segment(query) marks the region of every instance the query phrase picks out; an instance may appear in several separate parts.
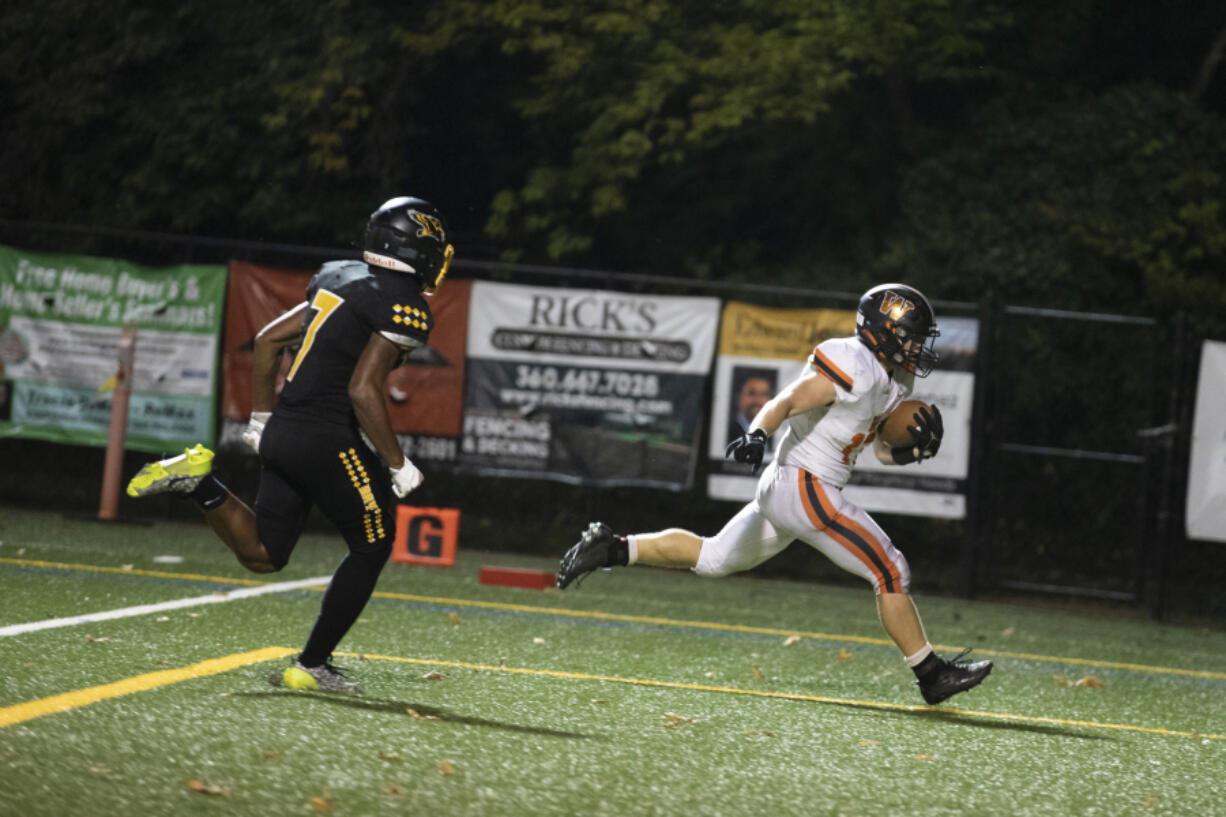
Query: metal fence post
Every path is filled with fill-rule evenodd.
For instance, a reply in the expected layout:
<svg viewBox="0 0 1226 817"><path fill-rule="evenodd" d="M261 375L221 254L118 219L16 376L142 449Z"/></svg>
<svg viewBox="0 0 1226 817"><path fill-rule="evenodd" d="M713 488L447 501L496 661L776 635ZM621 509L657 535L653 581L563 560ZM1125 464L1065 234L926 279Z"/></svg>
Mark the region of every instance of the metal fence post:
<svg viewBox="0 0 1226 817"><path fill-rule="evenodd" d="M1187 447L1182 444L1188 434L1186 412L1181 411L1181 403L1188 406L1193 400L1181 400L1185 380L1185 352L1187 341L1186 315L1180 310L1173 317L1170 388L1168 394L1167 423L1156 447L1162 452L1162 471L1157 511L1153 527L1154 533L1151 562L1152 590L1150 613L1153 620L1163 620L1166 614L1169 552L1173 538L1173 525L1172 498L1178 476L1176 469L1180 452Z"/></svg>
<svg viewBox="0 0 1226 817"><path fill-rule="evenodd" d="M990 385L992 352L995 339L993 329L996 309L994 292L990 291L979 301L979 330L975 361L975 374L967 481L966 516L959 568L959 594L966 598L973 598L976 590L979 551L986 545L986 476L984 472Z"/></svg>

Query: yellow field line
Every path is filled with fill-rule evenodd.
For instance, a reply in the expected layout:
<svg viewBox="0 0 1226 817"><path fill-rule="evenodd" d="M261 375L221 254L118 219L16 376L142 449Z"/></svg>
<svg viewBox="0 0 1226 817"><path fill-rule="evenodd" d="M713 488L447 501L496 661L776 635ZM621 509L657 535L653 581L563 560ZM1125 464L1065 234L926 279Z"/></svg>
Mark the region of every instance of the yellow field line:
<svg viewBox="0 0 1226 817"><path fill-rule="evenodd" d="M14 705L0 709L0 728L23 722L46 715L70 710L105 700L152 689L181 681L218 674L243 666L283 657L299 651L282 647L267 647L258 650L226 656L175 669L152 672L115 682Z"/></svg>
<svg viewBox="0 0 1226 817"><path fill-rule="evenodd" d="M10 564L20 566L121 574L184 580L204 581L213 583L234 584L253 586L266 584L269 582L244 578L232 578L203 575L139 569L132 567L118 567L52 562L37 560L6 558L0 557L0 564Z"/></svg>
<svg viewBox="0 0 1226 817"><path fill-rule="evenodd" d="M576 680L613 682L632 685L731 694L798 701L845 705L876 709L923 713L941 712L988 719L1037 724L1084 727L1213 740L1226 740L1226 734L1208 734L1143 726L949 708L937 710L930 707L878 701L836 698L798 693L777 692L700 684L609 676L575 672L515 667L495 666L456 661L414 658L363 653L339 653L350 657L406 663Z"/></svg>
<svg viewBox="0 0 1226 817"><path fill-rule="evenodd" d="M585 611L471 600L421 596L388 592L375 592L376 597L436 604L467 606L568 617L649 624L682 628L703 629L785 637L795 636L828 641L894 646L893 642L882 638L842 635L712 622L684 620L593 611ZM975 653L990 656L1131 670L1142 672L1226 680L1226 672L1195 670L1091 659L1065 657L976 648ZM939 650L955 651L960 646L934 645Z"/></svg>
<svg viewBox="0 0 1226 817"><path fill-rule="evenodd" d="M788 637L793 636L835 642L893 646L892 642L884 638L858 636L720 623L557 608L486 601L375 591L374 597L388 599L519 612L564 617L649 624L663 626ZM1226 672L1187 669L1122 662L976 648L976 653L986 656L1125 670L1148 673L1226 680ZM109 567L8 558L0 558L0 564L115 573L233 584L260 585L269 583L258 580ZM939 650L959 650L958 646L938 645Z"/></svg>

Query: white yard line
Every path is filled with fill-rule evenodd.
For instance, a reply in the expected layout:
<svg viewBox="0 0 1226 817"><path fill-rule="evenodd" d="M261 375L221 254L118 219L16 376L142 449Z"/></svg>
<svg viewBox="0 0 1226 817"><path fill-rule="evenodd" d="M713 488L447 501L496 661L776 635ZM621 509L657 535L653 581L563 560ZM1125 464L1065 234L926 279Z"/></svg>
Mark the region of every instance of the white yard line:
<svg viewBox="0 0 1226 817"><path fill-rule="evenodd" d="M0 627L0 638L43 630L123 618L195 606L228 602L240 599L316 586L326 586L331 580L330 576L269 584L152 604L141 605L69 617L49 619Z"/></svg>

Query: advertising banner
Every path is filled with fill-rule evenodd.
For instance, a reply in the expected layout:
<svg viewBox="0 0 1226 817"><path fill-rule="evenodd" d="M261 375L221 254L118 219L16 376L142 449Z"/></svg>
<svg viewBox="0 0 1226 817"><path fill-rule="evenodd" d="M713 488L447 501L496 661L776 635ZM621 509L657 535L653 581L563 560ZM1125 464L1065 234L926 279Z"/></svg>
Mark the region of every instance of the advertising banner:
<svg viewBox="0 0 1226 817"><path fill-rule="evenodd" d="M1189 467L1185 514L1186 535L1190 538L1214 541L1226 541L1226 413L1221 409L1226 397L1226 342L1204 341L1201 353Z"/></svg>
<svg viewBox="0 0 1226 817"><path fill-rule="evenodd" d="M450 279L428 300L434 319L428 346L415 350L405 363L389 374L386 391L392 425L406 454L412 459L455 464L461 432L468 310L471 281ZM306 288L315 271L282 269L235 261L230 263L230 279L223 353L224 374L222 411L225 422L224 444L228 447L242 446L239 436L250 415L252 359L255 335L270 322L305 300ZM292 359L292 354L283 356L278 391Z"/></svg>
<svg viewBox="0 0 1226 817"><path fill-rule="evenodd" d="M470 311L461 466L478 473L545 478L578 484L655 486L679 490L692 485L703 412L703 396L714 351L719 302L716 298L639 295L604 291L518 286L476 281L473 286Z"/></svg>
<svg viewBox="0 0 1226 817"><path fill-rule="evenodd" d="M0 436L26 437L80 445L105 446L109 428L113 379L117 372L119 335L124 324L137 327L131 400L127 426L127 449L162 452L214 440L214 404L217 380L217 339L221 324L226 275L224 266L186 265L152 268L117 259L27 252L0 246Z"/></svg>
<svg viewBox="0 0 1226 817"><path fill-rule="evenodd" d="M810 351L823 340L854 334L855 314L854 310L801 309L770 309L732 301L724 306L714 380L711 431L708 446L708 493L712 498L745 502L753 498L757 481L747 466L724 459L726 444L740 434L764 403L805 369ZM937 347L942 362L927 378L917 379L912 397L941 407L946 432L939 456L922 464L904 467L883 466L867 450L859 459L844 493L848 498L870 511L952 518L965 517L965 499L978 321L964 318L941 318ZM767 451L764 463L773 459L773 445Z"/></svg>

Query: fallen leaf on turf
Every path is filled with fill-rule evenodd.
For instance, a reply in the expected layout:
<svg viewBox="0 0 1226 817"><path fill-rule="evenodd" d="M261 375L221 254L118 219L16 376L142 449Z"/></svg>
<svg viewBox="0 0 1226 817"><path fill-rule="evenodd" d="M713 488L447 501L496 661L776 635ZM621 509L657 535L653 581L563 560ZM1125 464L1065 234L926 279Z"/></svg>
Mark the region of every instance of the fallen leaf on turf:
<svg viewBox="0 0 1226 817"><path fill-rule="evenodd" d="M155 619L158 622L165 622L170 621L170 617L166 616L160 616Z"/></svg>
<svg viewBox="0 0 1226 817"><path fill-rule="evenodd" d="M356 623L368 623L370 619L366 618L358 618Z"/></svg>
<svg viewBox="0 0 1226 817"><path fill-rule="evenodd" d="M461 618L457 613L451 612L448 615L448 619L453 625L457 625L461 623Z"/></svg>
<svg viewBox="0 0 1226 817"><path fill-rule="evenodd" d="M1074 686L1096 688L1101 688L1104 686L1102 682L1094 676L1084 676L1075 682Z"/></svg>
<svg viewBox="0 0 1226 817"><path fill-rule="evenodd" d="M111 637L95 637L88 635L85 638L86 642L97 643L103 643L112 641Z"/></svg>
<svg viewBox="0 0 1226 817"><path fill-rule="evenodd" d="M449 761L445 759L440 759L438 766L438 771L441 776L453 775L457 772Z"/></svg>
<svg viewBox="0 0 1226 817"><path fill-rule="evenodd" d="M431 715L424 715L418 712L414 709L410 707L406 711L409 715L415 719L422 720L440 720L439 716Z"/></svg>
<svg viewBox="0 0 1226 817"><path fill-rule="evenodd" d="M377 755L379 759L387 761L397 760L397 761L402 759L399 753L379 751ZM409 712L411 713L414 711L410 709Z"/></svg>
<svg viewBox="0 0 1226 817"><path fill-rule="evenodd" d="M840 661L844 661L849 659L853 657L853 653L852 653L845 648L840 648L840 652L835 658Z"/></svg>
<svg viewBox="0 0 1226 817"><path fill-rule="evenodd" d="M671 712L669 712L664 715L665 720L664 724L665 728L675 728L679 726L696 722L694 719Z"/></svg>
<svg viewBox="0 0 1226 817"><path fill-rule="evenodd" d="M444 674L438 671L431 671L421 676L423 679L433 681L437 680L441 680L445 677Z"/></svg>
<svg viewBox="0 0 1226 817"><path fill-rule="evenodd" d="M112 770L104 766L99 765L95 765L90 767L90 771L96 774L105 775L111 774Z"/></svg>
<svg viewBox="0 0 1226 817"><path fill-rule="evenodd" d="M710 678L715 678L719 676L719 671L709 671L704 673L705 677Z"/></svg>
<svg viewBox="0 0 1226 817"><path fill-rule="evenodd" d="M784 639L783 646L791 646L797 643L801 640L801 636L797 635L792 635Z"/></svg>
<svg viewBox="0 0 1226 817"><path fill-rule="evenodd" d="M599 698L591 699L591 703L596 704L603 704L608 703L608 699Z"/></svg>
<svg viewBox="0 0 1226 817"><path fill-rule="evenodd" d="M1152 794L1147 794L1144 804L1145 808L1152 808L1154 804L1154 799Z"/></svg>
<svg viewBox="0 0 1226 817"><path fill-rule="evenodd" d="M187 787L192 791L204 795L228 797L230 793L228 789L213 785L207 785L200 781L195 779L189 779L186 783Z"/></svg>
<svg viewBox="0 0 1226 817"><path fill-rule="evenodd" d="M188 615L190 617L201 617L203 614L199 612L189 612Z"/></svg>
<svg viewBox="0 0 1226 817"><path fill-rule="evenodd" d="M124 571L132 571L136 565L132 564L123 564L120 569Z"/></svg>
<svg viewBox="0 0 1226 817"><path fill-rule="evenodd" d="M546 639L539 637L533 637L533 644L546 644Z"/></svg>
<svg viewBox="0 0 1226 817"><path fill-rule="evenodd" d="M926 754L918 754L914 756L918 760L935 760L934 756Z"/></svg>
<svg viewBox="0 0 1226 817"><path fill-rule="evenodd" d="M313 796L310 801L310 806L313 811L323 812L327 812L331 810L331 797L326 792L324 796Z"/></svg>
<svg viewBox="0 0 1226 817"><path fill-rule="evenodd" d="M761 679L765 677L762 673L757 665L753 665L753 677L756 679Z"/></svg>
<svg viewBox="0 0 1226 817"><path fill-rule="evenodd" d="M1015 626L1010 626L1002 631L1002 636L1008 637L1014 634L1015 630Z"/></svg>
<svg viewBox="0 0 1226 817"><path fill-rule="evenodd" d="M878 741L866 740L862 740L858 743L863 746L876 746L881 744Z"/></svg>
<svg viewBox="0 0 1226 817"><path fill-rule="evenodd" d="M393 785L389 785L384 788L384 792L390 795L398 795L401 793L399 788Z"/></svg>
<svg viewBox="0 0 1226 817"><path fill-rule="evenodd" d="M21 556L25 555L26 551L26 548L22 547L24 548L19 548L17 551L17 556Z"/></svg>

